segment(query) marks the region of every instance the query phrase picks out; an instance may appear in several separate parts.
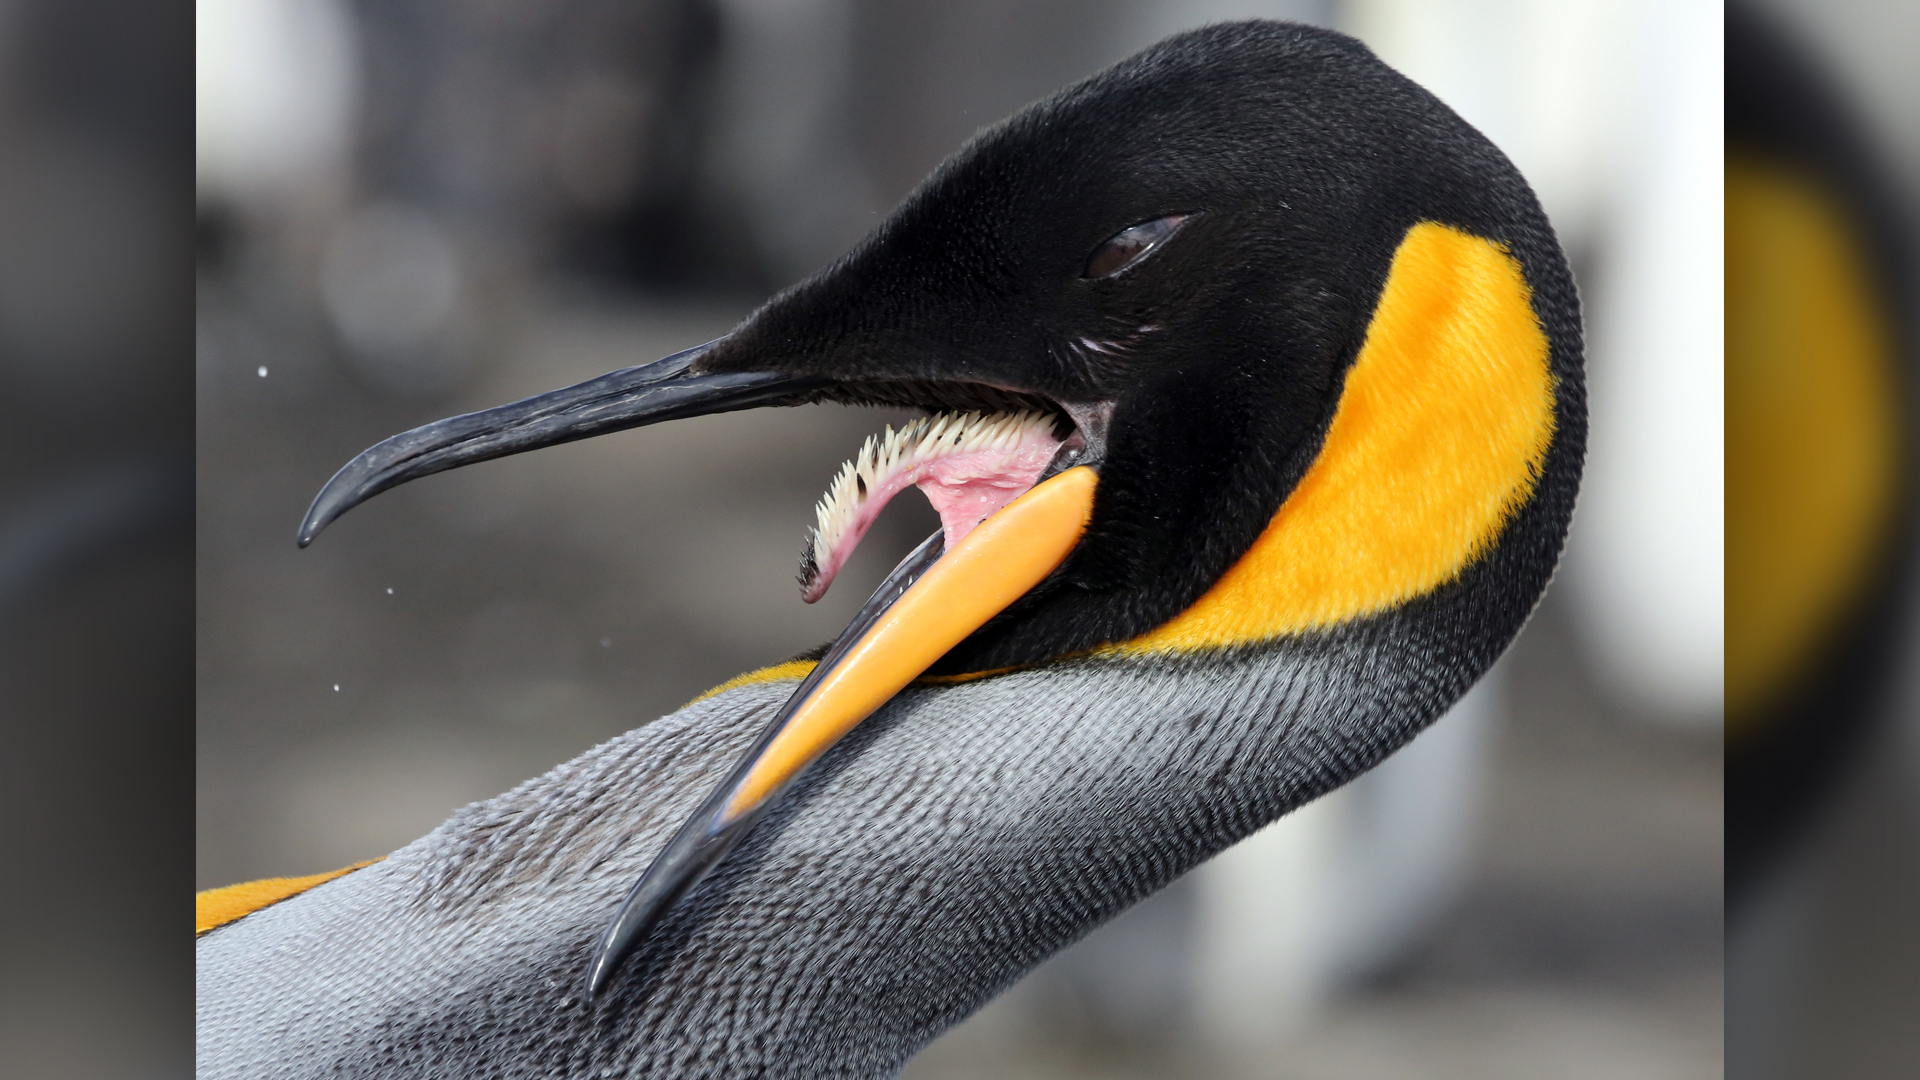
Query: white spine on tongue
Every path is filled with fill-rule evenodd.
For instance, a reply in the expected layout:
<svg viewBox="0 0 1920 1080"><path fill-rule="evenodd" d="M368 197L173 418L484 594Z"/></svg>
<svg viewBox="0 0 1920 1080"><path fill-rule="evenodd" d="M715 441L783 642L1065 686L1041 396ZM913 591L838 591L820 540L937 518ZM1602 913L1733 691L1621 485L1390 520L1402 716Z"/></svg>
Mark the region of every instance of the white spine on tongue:
<svg viewBox="0 0 1920 1080"><path fill-rule="evenodd" d="M853 460L846 462L816 507L817 523L803 552L799 579L804 599L810 603L820 598L887 501L907 486L919 484L941 514L949 548L983 518L1031 487L1060 443L1053 433L1055 420L1044 412L942 414L921 418L868 440Z"/></svg>

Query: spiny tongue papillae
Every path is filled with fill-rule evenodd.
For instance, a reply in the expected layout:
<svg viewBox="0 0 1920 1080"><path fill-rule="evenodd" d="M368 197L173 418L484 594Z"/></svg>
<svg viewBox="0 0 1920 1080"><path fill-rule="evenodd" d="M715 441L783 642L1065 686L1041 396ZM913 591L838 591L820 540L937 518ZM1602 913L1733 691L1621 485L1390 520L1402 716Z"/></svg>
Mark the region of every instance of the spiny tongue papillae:
<svg viewBox="0 0 1920 1080"><path fill-rule="evenodd" d="M948 550L979 522L1033 486L1059 446L1052 417L1038 412L944 414L916 419L897 431L889 427L882 436L870 437L855 459L846 463L816 507L818 522L802 555L799 577L803 598L810 604L821 597L888 500L908 486L918 485L941 516Z"/></svg>

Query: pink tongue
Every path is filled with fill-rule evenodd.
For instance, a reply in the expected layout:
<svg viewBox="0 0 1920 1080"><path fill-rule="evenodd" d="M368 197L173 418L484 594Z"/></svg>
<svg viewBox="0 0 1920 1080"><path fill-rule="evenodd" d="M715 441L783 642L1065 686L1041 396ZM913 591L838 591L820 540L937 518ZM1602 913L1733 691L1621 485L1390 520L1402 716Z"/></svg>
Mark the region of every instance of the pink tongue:
<svg viewBox="0 0 1920 1080"><path fill-rule="evenodd" d="M1010 453L1000 449L935 460L916 482L942 520L947 550L951 550L980 522L1032 487L1053 454L1052 440L1032 440Z"/></svg>
<svg viewBox="0 0 1920 1080"><path fill-rule="evenodd" d="M1029 431L1016 444L941 457L876 479L874 486L857 505L852 522L833 549L812 551L813 572L802 579L802 598L810 604L821 598L877 515L894 495L911 483L919 486L942 519L946 548L950 550L981 521L1034 486L1059 444L1049 433Z"/></svg>

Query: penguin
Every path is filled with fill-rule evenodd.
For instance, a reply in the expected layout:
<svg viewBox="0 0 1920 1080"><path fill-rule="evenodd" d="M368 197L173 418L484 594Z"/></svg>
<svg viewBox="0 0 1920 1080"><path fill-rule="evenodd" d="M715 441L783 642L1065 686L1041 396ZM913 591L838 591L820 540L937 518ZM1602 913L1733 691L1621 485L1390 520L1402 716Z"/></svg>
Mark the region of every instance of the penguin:
<svg viewBox="0 0 1920 1080"><path fill-rule="evenodd" d="M358 869L203 893L197 914L198 1060L202 1076L882 1077L1057 950L1263 825L1364 772L1433 721L1486 671L1523 625L1555 570L1579 482L1586 433L1580 315L1574 284L1549 222L1520 173L1483 135L1349 37L1304 25L1244 21L1179 34L981 131L846 256L767 302L725 337L655 362L397 435L354 458L321 490L299 531L302 545L358 502L424 475L545 446L699 414L820 402L914 407L924 417L868 442L823 497L799 573L804 597L818 597L889 497L917 485L941 513L942 527L894 570L837 639L792 660L744 675L497 798L467 807L417 842Z"/></svg>
<svg viewBox="0 0 1920 1080"><path fill-rule="evenodd" d="M1914 430L1920 333L1909 304L1915 282L1908 225L1840 94L1769 19L1737 5L1727 14L1726 210L1727 384L1727 885L1730 914L1740 919L1793 855L1892 713L1913 618L1916 525L1913 477L1920 474Z"/></svg>

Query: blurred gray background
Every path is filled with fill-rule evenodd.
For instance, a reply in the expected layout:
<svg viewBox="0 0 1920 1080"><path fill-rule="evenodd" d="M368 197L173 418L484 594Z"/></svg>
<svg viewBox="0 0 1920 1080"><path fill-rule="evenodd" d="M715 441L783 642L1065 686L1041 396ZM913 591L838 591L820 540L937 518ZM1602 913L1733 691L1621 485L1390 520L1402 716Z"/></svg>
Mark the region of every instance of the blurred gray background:
<svg viewBox="0 0 1920 1080"><path fill-rule="evenodd" d="M320 871L392 850L478 800L677 707L709 686L832 637L891 564L936 525L919 499L889 510L825 602L802 605L791 580L815 497L863 438L901 417L829 407L711 417L554 449L425 480L359 508L306 552L291 543L308 498L353 453L398 430L652 359L723 334L761 299L840 254L977 127L1182 27L1243 15L1294 18L1353 31L1488 132L1534 181L1573 259L1591 309L1595 401L1623 419L1595 426L1595 474L1563 580L1489 684L1378 777L1293 818L1073 948L917 1059L909 1077L1707 1077L1721 1074L1718 300L1676 306L1675 293L1718 297L1718 12L1712 4L1480 2L1169 3L1152 0L638 0L629 4L419 0L200 0L196 385L199 441L197 887ZM1630 451L1647 431L1657 440L1658 484ZM1678 408L1714 423L1662 424Z"/></svg>
<svg viewBox="0 0 1920 1080"><path fill-rule="evenodd" d="M192 408L188 259L192 99L185 76L192 49L187 6L141 0L21 1L0 6L0 732L0 1076L179 1076L190 1067L184 968L191 957L171 907L145 891L177 895L186 888L185 821L172 830L170 808L185 810L192 727Z"/></svg>

